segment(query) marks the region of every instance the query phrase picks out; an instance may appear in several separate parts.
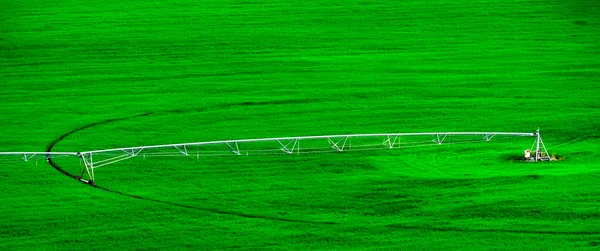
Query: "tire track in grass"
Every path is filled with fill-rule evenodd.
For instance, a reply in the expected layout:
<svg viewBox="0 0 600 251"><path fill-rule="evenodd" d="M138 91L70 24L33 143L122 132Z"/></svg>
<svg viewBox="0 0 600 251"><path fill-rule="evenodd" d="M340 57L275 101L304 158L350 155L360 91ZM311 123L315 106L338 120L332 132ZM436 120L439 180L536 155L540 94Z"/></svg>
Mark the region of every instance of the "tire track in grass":
<svg viewBox="0 0 600 251"><path fill-rule="evenodd" d="M224 211L216 209L199 207L172 202L149 198L113 190L99 186L95 186L94 188L108 192L140 200L163 204L177 207L218 214L235 216L252 219L259 219L295 223L321 224L328 225L339 225L339 222L330 222L301 220L259 215L248 214L239 212ZM464 229L449 227L411 226L396 224L388 224L387 228L424 231L425 230L443 232L466 232L489 233L504 233L527 234L558 235L600 235L600 232L587 231L575 231L571 232L563 231L520 230L502 229ZM49 144L46 151L51 152L55 145L71 135L93 127L116 122L144 117L156 114L154 111L141 114L119 118L110 119L96 122L76 128L60 136ZM47 156L48 163L56 170L74 179L74 175L69 173L54 162L50 156ZM159 113L163 114L193 112L199 112L209 110L209 108L203 108L201 109L179 110L163 111ZM227 108L239 105L264 105L261 103L241 103L237 104L229 104L220 107ZM272 104L268 102L264 104Z"/></svg>
<svg viewBox="0 0 600 251"><path fill-rule="evenodd" d="M93 127L102 125L115 122L144 117L154 114L152 111L147 113L125 117L105 120L85 125L72 130L62 135L56 139L51 142L47 147L46 152L51 152L55 145L69 136L76 133ZM74 178L75 176L69 173L55 163L53 161L50 155L46 155L49 164L53 167L58 171L66 175Z"/></svg>
<svg viewBox="0 0 600 251"><path fill-rule="evenodd" d="M189 209L225 215L230 215L254 219L261 219L279 221L297 223L306 223L319 224L334 225L339 224L336 222L330 222L314 221L291 219L260 215L255 215L238 212L225 211L216 209L199 207L161 200L143 197L141 196L129 194L118 191L113 190L103 187L97 185L96 188L112 193L121 195L140 200L149 201L157 203Z"/></svg>
<svg viewBox="0 0 600 251"><path fill-rule="evenodd" d="M554 235L600 235L600 232L586 231L555 231L533 230L522 230L500 229L465 229L450 227L441 227L419 226L412 226L397 224L391 224L385 226L389 228L412 230L425 230L441 232L456 232L495 233L504 233L527 234Z"/></svg>
<svg viewBox="0 0 600 251"><path fill-rule="evenodd" d="M93 186L96 188L108 192L140 200L152 202L189 209L226 215L230 215L253 219L259 219L279 221L283 222L300 223L334 225L339 224L336 222L331 222L315 221L291 219L260 215L255 215L238 212L225 211L216 209L208 208L198 207L177 203L144 197L113 190L99 186ZM85 125L72 130L60 136L49 144L46 150L47 152L51 152L55 145L69 136L76 133L96 126L143 117L149 116L156 113L152 112L142 114L119 118L105 120ZM75 175L71 174L57 164L47 155L48 164L58 171L74 179ZM166 114L173 113L179 113L184 112L181 110L175 110L162 112ZM198 111L196 110L198 109L186 111L189 112Z"/></svg>

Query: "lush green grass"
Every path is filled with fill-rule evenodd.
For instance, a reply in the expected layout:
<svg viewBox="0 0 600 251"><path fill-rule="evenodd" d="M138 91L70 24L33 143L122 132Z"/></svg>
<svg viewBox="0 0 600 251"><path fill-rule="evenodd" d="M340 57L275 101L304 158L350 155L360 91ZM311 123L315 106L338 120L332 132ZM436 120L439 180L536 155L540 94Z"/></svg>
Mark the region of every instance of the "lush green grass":
<svg viewBox="0 0 600 251"><path fill-rule="evenodd" d="M53 151L74 151L153 144L226 139L327 134L440 131L534 131L539 125L549 150L567 158L564 162L533 164L514 161L532 142L532 138L497 138L491 142L434 146L393 150L293 156L246 156L132 159L96 171L99 190L82 184L51 168L43 158L26 163L7 157L0 158L0 249L159 249L168 248L219 249L557 249L592 248L600 244L600 166L598 162L599 127L600 31L599 5L589 1L481 1L264 1L259 3L235 1L164 1L157 2L117 1L4 1L0 10L0 117L1 123L0 151L41 151L63 134L88 124L153 112L146 116L100 124L77 132L58 142ZM77 159L61 158L55 162L73 174L80 167Z"/></svg>

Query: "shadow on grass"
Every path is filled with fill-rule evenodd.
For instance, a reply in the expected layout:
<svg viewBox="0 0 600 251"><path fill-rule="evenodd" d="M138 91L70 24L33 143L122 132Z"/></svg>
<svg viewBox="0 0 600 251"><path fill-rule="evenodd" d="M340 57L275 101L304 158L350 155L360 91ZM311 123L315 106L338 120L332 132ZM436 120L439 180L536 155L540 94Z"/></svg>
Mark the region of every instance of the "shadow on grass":
<svg viewBox="0 0 600 251"><path fill-rule="evenodd" d="M498 157L502 160L507 162L518 163L528 163L525 159L523 155L513 154L505 154Z"/></svg>
<svg viewBox="0 0 600 251"><path fill-rule="evenodd" d="M562 156L553 154L551 154L554 159L555 160L550 161L538 162L534 162L526 161L526 160L523 155L513 154L503 154L505 155L500 155L499 157L502 161L516 163L549 163L559 161L564 161L566 160L566 156Z"/></svg>

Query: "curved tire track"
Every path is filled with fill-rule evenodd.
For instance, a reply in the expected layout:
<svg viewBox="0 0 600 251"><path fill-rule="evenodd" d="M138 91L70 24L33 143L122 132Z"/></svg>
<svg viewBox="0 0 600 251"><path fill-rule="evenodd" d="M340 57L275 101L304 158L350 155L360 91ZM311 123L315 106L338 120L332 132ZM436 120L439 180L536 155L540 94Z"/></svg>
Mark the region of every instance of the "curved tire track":
<svg viewBox="0 0 600 251"><path fill-rule="evenodd" d="M149 198L113 190L96 185L95 188L108 192L140 200L163 204L183 208L225 215L229 215L252 219L260 219L284 222L335 225L341 224L337 222L328 222L301 220L283 218L259 215L255 215L236 212L225 211L209 208L198 207L172 202ZM561 235L600 235L600 232L573 231L575 232L558 231L515 230L505 229L475 229L445 228L422 226L410 226L398 224L390 224L385 227L391 228L407 230L417 230L421 231L425 230L443 232L461 232L484 233L503 233L526 234ZM72 130L60 136L49 144L46 151L51 152L55 145L69 136L73 134L96 126L153 115L154 112L147 113L126 117L110 119L85 125ZM58 171L70 177L75 177L55 163L48 155L47 158L49 164ZM195 109L186 111L180 110L165 111L160 113L171 113L194 112L205 111L209 109ZM231 104L223 107L228 107L240 105L250 105L245 102L240 104Z"/></svg>
<svg viewBox="0 0 600 251"><path fill-rule="evenodd" d="M46 152L52 152L52 150L57 143L63 140L67 137L73 134L84 130L93 127L114 122L119 121L127 120L136 118L148 116L154 114L152 111L147 113L141 114L127 117L111 119L93 123L79 127L64 134L59 137L51 142L46 149ZM76 177L69 173L53 162L52 158L48 155L46 155L49 164L58 171L66 175L72 177Z"/></svg>
<svg viewBox="0 0 600 251"><path fill-rule="evenodd" d="M97 185L93 187L104 191L140 200L148 201L173 206L189 209L226 215L230 215L253 219L261 219L285 222L300 223L321 224L332 225L339 224L336 222L330 222L314 221L290 219L260 215L255 215L238 212L223 211L215 209L198 207L172 202L149 198L113 190ZM126 117L111 119L93 123L79 127L64 134L51 142L46 149L47 152L51 152L55 145L69 136L75 133L97 126L115 122L149 116L156 113L152 112ZM69 173L57 164L47 155L48 164L58 171L74 179L75 175ZM165 113L181 113L181 110L166 111Z"/></svg>

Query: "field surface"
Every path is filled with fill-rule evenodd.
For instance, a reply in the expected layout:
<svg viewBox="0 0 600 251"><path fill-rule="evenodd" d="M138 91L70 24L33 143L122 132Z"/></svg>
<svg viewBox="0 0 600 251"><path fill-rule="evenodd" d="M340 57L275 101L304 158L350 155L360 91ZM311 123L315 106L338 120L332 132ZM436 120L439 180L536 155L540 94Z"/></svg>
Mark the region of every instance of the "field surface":
<svg viewBox="0 0 600 251"><path fill-rule="evenodd" d="M437 1L78 1L1 1L0 7L0 151L78 151L144 145L217 140L333 134L456 131L501 131L534 132L539 126L549 151L565 159L551 163L524 163L518 159L534 138L498 137L487 143L479 138L448 138L444 145L431 144L430 138L416 139L412 147L382 150L290 155L207 156L135 158L97 169L95 188L73 179L80 167L79 158L55 157L56 168L49 165L43 155L24 163L18 156L0 156L0 250L62 249L82 250L141 249L369 250L510 249L516 250L591 249L600 247L600 89L600 3L580 0L550 1L511 0Z"/></svg>

